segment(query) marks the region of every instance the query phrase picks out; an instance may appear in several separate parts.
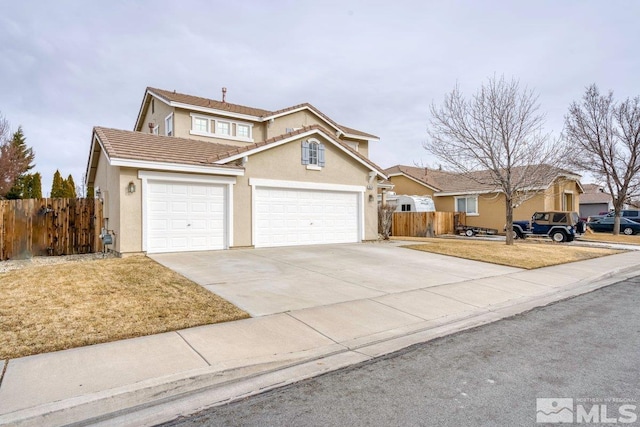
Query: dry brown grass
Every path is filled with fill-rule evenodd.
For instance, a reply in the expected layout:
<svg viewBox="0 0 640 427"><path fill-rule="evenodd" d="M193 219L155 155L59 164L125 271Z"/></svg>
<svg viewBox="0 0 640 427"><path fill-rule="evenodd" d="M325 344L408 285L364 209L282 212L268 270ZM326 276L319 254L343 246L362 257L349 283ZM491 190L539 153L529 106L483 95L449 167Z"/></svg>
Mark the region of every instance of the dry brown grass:
<svg viewBox="0 0 640 427"><path fill-rule="evenodd" d="M589 230L588 232L583 235L578 239L581 241L592 241L601 242L620 243L625 244L640 245L640 235L630 235L630 236L622 234L616 236L610 233L594 232Z"/></svg>
<svg viewBox="0 0 640 427"><path fill-rule="evenodd" d="M0 273L0 360L176 330L201 325L229 321L249 317L247 313L191 281L145 257L130 257L42 266Z"/></svg>
<svg viewBox="0 0 640 427"><path fill-rule="evenodd" d="M408 248L474 260L509 266L527 269L533 269L583 260L615 254L623 251L603 248L581 247L549 242L518 242L511 246L507 246L504 242L479 240L474 241L443 238L426 239L421 239L421 244L405 246Z"/></svg>

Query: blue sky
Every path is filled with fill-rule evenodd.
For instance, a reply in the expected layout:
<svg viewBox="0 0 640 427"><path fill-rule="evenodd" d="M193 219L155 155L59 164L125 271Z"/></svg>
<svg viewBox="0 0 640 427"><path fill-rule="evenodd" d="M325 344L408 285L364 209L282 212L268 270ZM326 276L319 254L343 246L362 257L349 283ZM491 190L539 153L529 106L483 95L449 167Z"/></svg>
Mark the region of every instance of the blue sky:
<svg viewBox="0 0 640 427"><path fill-rule="evenodd" d="M640 95L640 25L640 3L627 1L543 1L529 2L499 1L259 1L118 1L100 2L74 1L0 1L0 111L15 129L22 124L28 143L36 152L36 171L43 173L43 192L48 194L55 169L81 182L85 169L93 125L132 130L147 85L220 100L222 86L228 87L227 102L274 110L308 101L338 122L379 136L382 140L371 145L370 158L384 168L396 164L438 164L422 147L429 119L429 104L441 101L457 82L465 93L471 94L493 74L519 79L521 85L536 90L547 119L546 130L558 137L568 105L581 97L587 84L596 83L602 91L612 90L618 99Z"/></svg>

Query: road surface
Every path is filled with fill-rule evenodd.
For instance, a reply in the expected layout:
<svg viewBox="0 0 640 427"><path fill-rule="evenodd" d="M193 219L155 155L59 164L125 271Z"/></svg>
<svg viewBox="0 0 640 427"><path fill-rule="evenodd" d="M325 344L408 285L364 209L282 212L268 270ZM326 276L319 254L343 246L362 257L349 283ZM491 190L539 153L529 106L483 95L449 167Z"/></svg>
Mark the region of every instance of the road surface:
<svg viewBox="0 0 640 427"><path fill-rule="evenodd" d="M570 416L588 422L614 420L623 425L640 425L640 276L572 299L560 302L491 324L415 346L392 355L209 410L186 419L174 420L168 426L393 426L538 426L536 416L551 413L549 405L558 401L536 401L537 398L573 398ZM564 416L558 412L549 416Z"/></svg>

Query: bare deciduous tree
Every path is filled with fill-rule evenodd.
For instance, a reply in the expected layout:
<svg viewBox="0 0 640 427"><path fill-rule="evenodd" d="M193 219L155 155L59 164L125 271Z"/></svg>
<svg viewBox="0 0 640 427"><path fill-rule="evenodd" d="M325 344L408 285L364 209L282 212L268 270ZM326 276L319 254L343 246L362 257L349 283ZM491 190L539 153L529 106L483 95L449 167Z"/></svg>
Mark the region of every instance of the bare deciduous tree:
<svg viewBox="0 0 640 427"><path fill-rule="evenodd" d="M430 139L423 145L427 150L437 156L447 168L481 184L491 186L495 192L504 194L506 209L505 216L506 230L512 230L513 209L539 192L541 183L549 183L558 175L558 167L566 163L564 144L559 141L552 141L550 135L543 130L545 117L539 110L538 98L534 91L522 88L516 80L506 81L503 77L497 78L493 76L471 98L466 99L457 85L445 98L441 106L431 105L431 118L428 132ZM513 244L513 234L507 231L507 245Z"/></svg>
<svg viewBox="0 0 640 427"><path fill-rule="evenodd" d="M575 168L591 173L595 179L606 185L612 197L615 213L613 234L619 234L620 212L630 199L640 195L640 96L617 103L615 102L611 91L606 95L601 95L596 85L592 84L586 90L581 102L574 102L570 105L568 113L565 117L565 125L564 136L568 143L575 147L579 155L572 157Z"/></svg>
<svg viewBox="0 0 640 427"><path fill-rule="evenodd" d="M391 233L392 219L393 213L396 208L395 204L382 204L378 206L378 230L379 234L384 240L388 240Z"/></svg>

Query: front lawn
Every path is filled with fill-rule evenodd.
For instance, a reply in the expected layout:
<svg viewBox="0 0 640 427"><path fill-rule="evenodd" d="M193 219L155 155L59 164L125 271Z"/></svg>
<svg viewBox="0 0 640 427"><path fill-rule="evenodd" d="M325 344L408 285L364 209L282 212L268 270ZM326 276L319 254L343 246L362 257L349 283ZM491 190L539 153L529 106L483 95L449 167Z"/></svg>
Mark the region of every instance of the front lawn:
<svg viewBox="0 0 640 427"><path fill-rule="evenodd" d="M517 241L513 246L507 246L504 241L469 240L463 239L439 238L425 238L420 240L420 244L404 246L407 248L491 263L527 269L532 269L578 261L619 253L623 251L604 248L599 248L575 246L550 242L535 242Z"/></svg>
<svg viewBox="0 0 640 427"><path fill-rule="evenodd" d="M610 232L607 233L603 232L594 232L589 230L578 239L581 241L593 241L597 242L620 243L625 244L640 245L640 235L625 235L621 233L618 235L614 235Z"/></svg>
<svg viewBox="0 0 640 427"><path fill-rule="evenodd" d="M40 266L0 273L0 360L171 331L196 326L247 318L248 314L209 291L146 257L116 258Z"/></svg>

